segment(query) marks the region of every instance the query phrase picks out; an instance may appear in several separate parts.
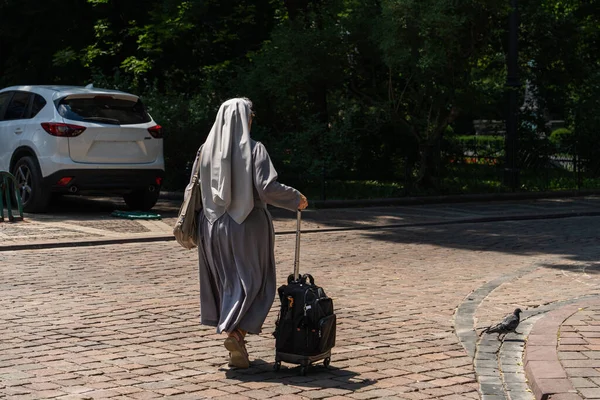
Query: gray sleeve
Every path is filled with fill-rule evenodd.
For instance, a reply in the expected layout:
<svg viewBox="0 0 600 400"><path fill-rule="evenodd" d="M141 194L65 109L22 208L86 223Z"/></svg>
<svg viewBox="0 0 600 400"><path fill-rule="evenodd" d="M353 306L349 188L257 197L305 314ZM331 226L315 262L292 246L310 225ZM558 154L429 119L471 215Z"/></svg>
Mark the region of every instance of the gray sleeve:
<svg viewBox="0 0 600 400"><path fill-rule="evenodd" d="M263 144L257 141L253 152L254 166L254 179L255 187L262 201L275 206L293 211L297 210L300 202L300 192L293 188L282 184L277 181L277 173Z"/></svg>

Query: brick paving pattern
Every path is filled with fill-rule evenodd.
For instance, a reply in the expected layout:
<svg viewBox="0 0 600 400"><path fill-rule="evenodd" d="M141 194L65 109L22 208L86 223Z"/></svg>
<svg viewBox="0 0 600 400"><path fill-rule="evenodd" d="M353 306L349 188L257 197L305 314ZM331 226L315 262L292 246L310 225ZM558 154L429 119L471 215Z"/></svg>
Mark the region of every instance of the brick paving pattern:
<svg viewBox="0 0 600 400"><path fill-rule="evenodd" d="M519 221L309 234L303 235L301 270L310 271L334 299L339 320L338 339L329 370L317 364L306 377L298 376L298 369L288 365L277 373L272 370L274 351L271 333L276 315L276 302L261 335L248 337L253 367L245 371L227 369L223 337L198 324L198 292L196 255L168 242L41 250L4 251L0 257L0 397L19 399L63 398L74 399L216 398L227 399L318 399L323 398L480 399L482 387L471 358L455 332L456 310L473 291L494 280L523 271L487 293L473 314L475 329L491 324L518 306L530 311L562 301L598 295L597 237L599 218L584 217L555 220ZM292 265L294 237L280 234L275 241L279 280L282 284ZM360 222L396 219L405 212L390 212L390 216L366 214ZM595 327L592 314L583 314L571 325ZM442 208L435 218L450 211L463 216L464 210ZM497 398L512 398L502 386ZM315 223L329 226L325 217ZM281 228L293 218L278 223Z"/></svg>
<svg viewBox="0 0 600 400"><path fill-rule="evenodd" d="M558 346L558 357L573 387L579 392L582 397L590 399L600 398L600 303L577 311L561 325Z"/></svg>

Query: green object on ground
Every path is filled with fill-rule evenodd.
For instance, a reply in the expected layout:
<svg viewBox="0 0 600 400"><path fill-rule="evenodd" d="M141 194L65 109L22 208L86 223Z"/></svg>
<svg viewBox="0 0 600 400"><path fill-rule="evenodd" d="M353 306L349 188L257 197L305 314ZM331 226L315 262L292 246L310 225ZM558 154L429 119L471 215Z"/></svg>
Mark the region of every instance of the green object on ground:
<svg viewBox="0 0 600 400"><path fill-rule="evenodd" d="M129 211L121 211L117 210L113 211L111 215L119 218L132 219L160 219L162 218L160 214L147 212Z"/></svg>
<svg viewBox="0 0 600 400"><path fill-rule="evenodd" d="M0 171L0 222L4 222L4 200L6 200L8 218L10 222L16 222L12 212L12 195L14 192L14 197L16 200L21 221L23 218L23 209L20 195L18 191L18 185L15 177L11 173L4 171Z"/></svg>

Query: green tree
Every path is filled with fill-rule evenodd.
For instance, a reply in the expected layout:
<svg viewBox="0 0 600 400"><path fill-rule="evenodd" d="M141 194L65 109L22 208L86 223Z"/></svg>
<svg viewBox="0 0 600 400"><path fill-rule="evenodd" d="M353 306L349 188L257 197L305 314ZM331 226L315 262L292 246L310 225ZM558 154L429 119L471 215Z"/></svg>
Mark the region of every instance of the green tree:
<svg viewBox="0 0 600 400"><path fill-rule="evenodd" d="M54 62L55 53L58 49L79 48L86 45L94 35L90 28L93 23L89 5L79 0L49 1L31 0L0 0L0 87L19 84L53 84L60 83L77 84L89 77L88 73L77 65L72 68L62 68Z"/></svg>
<svg viewBox="0 0 600 400"><path fill-rule="evenodd" d="M248 50L258 48L269 35L273 21L274 7L271 0L260 2L224 0L189 1L181 0L133 0L125 2L114 0L86 0L92 6L94 18L93 29L95 34L94 40L78 50L70 46L58 53L58 59L64 62L79 62L95 73L111 76L117 71L129 75L134 89L143 90L150 84L155 84L161 92L193 93L208 80L224 71L231 72L231 66L244 60Z"/></svg>
<svg viewBox="0 0 600 400"><path fill-rule="evenodd" d="M525 3L522 10L523 34L521 38L523 73L535 86L540 111L546 119L564 119L571 128L577 147L577 153L584 159L584 163L593 170L598 171L597 156L600 149L600 137L599 133L600 119L595 111L600 104L600 87L597 82L600 75L600 59L597 55L600 50L600 25L597 18L600 5L597 1L565 0L539 0Z"/></svg>
<svg viewBox="0 0 600 400"><path fill-rule="evenodd" d="M319 2L296 2L288 1L275 12L277 23L269 38L259 50L248 55L249 64L240 75L240 89L255 102L258 114L255 136L268 143L274 154L274 158L292 175L291 180L309 181L321 178L324 167L330 175L348 166L349 150L352 146L345 134L349 125L334 124L338 118L335 105L337 93L343 85L348 64L346 60L347 44L340 24L343 18L342 13L344 5L342 1Z"/></svg>
<svg viewBox="0 0 600 400"><path fill-rule="evenodd" d="M85 0L0 0L0 86L28 83L94 84L136 92L143 97L153 116L166 128L165 151L168 171L185 172L185 165L208 131L219 103L232 96L249 96L255 103L258 115L253 131L256 138L265 141L287 181L304 181L312 185L326 178L400 180L415 167L420 186L437 189L441 172L440 144L450 125L461 135L473 118L504 118L508 1L478 0L263 0L258 2L246 0ZM529 82L537 97L539 108L522 144L540 152L539 140L545 117L566 118L585 158L592 161L600 149L597 114L600 39L597 0L535 0L521 3L520 68L523 82Z"/></svg>
<svg viewBox="0 0 600 400"><path fill-rule="evenodd" d="M439 145L447 126L455 121L462 111L467 109L480 94L477 84L482 65L495 57L494 43L502 29L500 23L506 15L506 6L495 1L473 0L458 3L451 0L382 0L382 11L377 38L387 70L387 80L380 80L379 99L385 93L385 101L393 121L417 140L420 154L418 181L424 186L436 186L436 179L439 175Z"/></svg>

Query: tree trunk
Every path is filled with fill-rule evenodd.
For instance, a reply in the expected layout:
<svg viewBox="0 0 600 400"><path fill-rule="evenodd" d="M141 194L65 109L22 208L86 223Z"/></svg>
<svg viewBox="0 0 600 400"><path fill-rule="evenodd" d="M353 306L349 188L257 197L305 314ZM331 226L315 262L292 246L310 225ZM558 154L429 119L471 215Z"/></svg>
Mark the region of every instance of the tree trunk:
<svg viewBox="0 0 600 400"><path fill-rule="evenodd" d="M420 141L419 146L420 166L417 184L423 188L439 190L441 185L440 179L441 177L441 144L444 133L449 125L456 119L459 114L459 109L453 106L445 117L438 123L435 129L429 137L422 137L414 130L415 135Z"/></svg>
<svg viewBox="0 0 600 400"><path fill-rule="evenodd" d="M439 190L440 184L440 150L439 139L433 144L428 142L419 144L419 153L420 159L419 172L417 181L417 185L425 189L432 189Z"/></svg>

